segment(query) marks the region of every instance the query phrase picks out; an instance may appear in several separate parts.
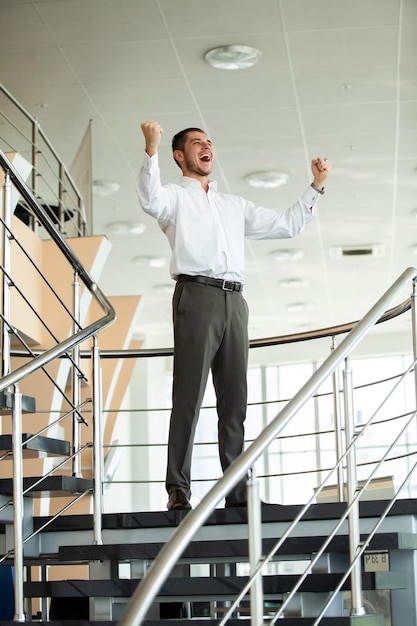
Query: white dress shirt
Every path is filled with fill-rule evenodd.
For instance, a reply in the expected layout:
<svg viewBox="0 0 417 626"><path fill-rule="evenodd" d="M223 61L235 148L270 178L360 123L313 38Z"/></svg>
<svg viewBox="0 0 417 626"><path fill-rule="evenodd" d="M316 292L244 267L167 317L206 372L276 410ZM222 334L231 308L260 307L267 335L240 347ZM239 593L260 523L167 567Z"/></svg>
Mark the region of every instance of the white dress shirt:
<svg viewBox="0 0 417 626"><path fill-rule="evenodd" d="M198 180L188 177L182 177L178 184L161 184L158 154L150 157L145 153L144 161L136 180L136 188L143 210L158 220L159 225L169 240L172 252L170 271L172 278L176 279L179 274L200 275L244 283L244 238L255 239L273 239L290 238L300 234L306 224L313 219L313 210L318 200L319 194L310 186L294 205L282 212L258 206L239 196L217 192L217 181L210 181L208 192L205 192Z"/></svg>

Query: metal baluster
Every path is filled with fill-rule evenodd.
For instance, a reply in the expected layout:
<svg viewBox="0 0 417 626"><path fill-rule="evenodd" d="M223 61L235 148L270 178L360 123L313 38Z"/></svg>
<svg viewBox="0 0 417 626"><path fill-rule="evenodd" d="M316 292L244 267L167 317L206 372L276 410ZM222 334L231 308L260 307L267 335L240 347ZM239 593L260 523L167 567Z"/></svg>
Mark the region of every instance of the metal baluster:
<svg viewBox="0 0 417 626"><path fill-rule="evenodd" d="M348 448L355 436L354 429L353 394L352 375L352 371L349 366L349 359L345 358L345 368L343 372L344 390L344 403L346 438L346 445ZM357 616L366 614L362 602L361 562L359 558L352 569L351 580L352 606L351 611L351 615ZM357 499L348 515L350 559L351 564L360 548L359 503ZM357 491L356 450L356 446L353 445L347 456L347 500L350 506Z"/></svg>
<svg viewBox="0 0 417 626"><path fill-rule="evenodd" d="M3 274L2 297L3 324L2 327L2 376L7 375L10 371L10 336L8 323L10 323L10 286L8 276L10 276L11 256L11 248L8 230L6 227L10 228L11 222L11 202L12 204L11 194L12 186L9 172L5 172L5 181L3 187L3 219L5 226L3 229L3 239L2 243L3 247L2 263L4 270Z"/></svg>
<svg viewBox="0 0 417 626"><path fill-rule="evenodd" d="M249 545L249 556L250 574L252 575L258 567L262 557L262 535L261 512L261 504L259 494L259 483L254 474L254 470L250 469L247 483L248 505L248 523ZM254 581L250 589L251 617L251 626L262 626L263 622L263 613L264 609L263 604L263 580L261 575L258 575Z"/></svg>
<svg viewBox="0 0 417 626"><path fill-rule="evenodd" d="M334 415L335 435L336 459L338 463L344 453L343 446L342 429L343 431L342 414L340 404L340 378L339 367L336 367L332 374L333 398ZM344 501L344 470L342 464L338 467L337 474L337 485L338 501L340 502ZM334 335L332 338L332 342L331 353L336 349L336 339Z"/></svg>
<svg viewBox="0 0 417 626"><path fill-rule="evenodd" d="M104 465L103 456L102 423L102 385L100 361L100 352L97 341L97 336L93 336L92 358L93 368L93 444L94 498L94 543L99 545L103 544L102 537L103 486Z"/></svg>
<svg viewBox="0 0 417 626"><path fill-rule="evenodd" d="M412 283L411 306L412 333L413 355L415 364L414 367L414 376L415 392L416 404L417 402L417 362L416 364L417 356L417 307L416 303L417 299L417 292L416 279L413 279Z"/></svg>
<svg viewBox="0 0 417 626"><path fill-rule="evenodd" d="M22 449L22 396L19 390L19 386L17 383L14 388L12 419L12 440L13 462L13 498L14 520L14 588L15 610L14 620L21 622L25 621L23 586L24 581L23 544L23 517L24 513L23 504L23 472Z"/></svg>
<svg viewBox="0 0 417 626"><path fill-rule="evenodd" d="M81 455L76 453L81 449L81 421L78 412L78 408L80 404L81 388L81 382L79 373L80 369L80 347L78 343L73 349L72 382L72 396L73 405L75 409L73 417L73 448L74 456L72 464L72 470L73 476L82 478L81 463ZM80 329L80 284L77 271L74 272L73 291L74 321L73 328L75 334Z"/></svg>

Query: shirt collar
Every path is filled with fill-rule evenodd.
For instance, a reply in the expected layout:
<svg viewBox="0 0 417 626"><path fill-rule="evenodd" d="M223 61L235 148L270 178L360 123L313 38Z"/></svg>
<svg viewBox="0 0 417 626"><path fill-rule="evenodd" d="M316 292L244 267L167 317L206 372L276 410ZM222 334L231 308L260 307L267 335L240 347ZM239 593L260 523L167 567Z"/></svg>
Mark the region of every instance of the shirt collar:
<svg viewBox="0 0 417 626"><path fill-rule="evenodd" d="M201 188L199 181L191 177L184 176L179 180L179 185L185 187L189 187L198 186L198 188ZM209 188L214 191L218 190L217 189L217 181L215 180L209 180Z"/></svg>

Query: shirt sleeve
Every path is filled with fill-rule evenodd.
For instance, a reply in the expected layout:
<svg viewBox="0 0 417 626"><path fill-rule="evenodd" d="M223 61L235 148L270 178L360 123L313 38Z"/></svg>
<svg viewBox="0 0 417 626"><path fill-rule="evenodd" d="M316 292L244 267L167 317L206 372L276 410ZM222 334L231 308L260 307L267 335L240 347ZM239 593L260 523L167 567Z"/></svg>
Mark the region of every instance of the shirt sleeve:
<svg viewBox="0 0 417 626"><path fill-rule="evenodd" d="M151 157L145 153L143 163L136 177L136 189L140 203L144 211L161 222L169 220L172 212L172 203L167 188L161 184L159 162L157 153Z"/></svg>
<svg viewBox="0 0 417 626"><path fill-rule="evenodd" d="M291 238L300 234L304 228L304 226L313 220L314 212L316 206L320 195L310 185L302 196L290 207L286 210L281 212L262 207L258 207L252 203L248 203L245 215L245 236L250 239L268 239Z"/></svg>

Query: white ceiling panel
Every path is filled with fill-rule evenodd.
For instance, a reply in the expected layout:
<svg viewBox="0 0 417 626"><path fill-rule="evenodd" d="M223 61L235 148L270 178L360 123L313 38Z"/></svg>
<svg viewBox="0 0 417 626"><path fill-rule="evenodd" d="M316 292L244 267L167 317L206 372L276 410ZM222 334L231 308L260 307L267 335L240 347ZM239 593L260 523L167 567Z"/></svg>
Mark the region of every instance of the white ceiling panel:
<svg viewBox="0 0 417 626"><path fill-rule="evenodd" d="M295 240L246 242L247 270L245 293L250 309L250 325L252 338L320 327L358 318L404 269L417 261L409 246L417 243L417 151L417 3L413 0L142 0L0 0L2 59L1 82L38 122L69 167L91 119L94 179L119 182L119 191L110 197L94 196L94 233L107 235L113 247L100 285L108 295L141 294L143 303L136 330L149 347L169 345L172 341L168 243L157 224L140 209L133 182L144 155L140 121L156 118L165 129L159 154L163 181L177 181L181 173L171 156L171 136L187 126L201 126L213 139L217 160L214 173L222 190L243 195L261 205L281 210L293 202L311 182L310 161L319 154L332 160L333 170L313 223ZM242 71L218 71L208 65L203 56L211 47L229 44L253 45L262 52L256 67ZM274 190L250 188L244 179L248 172L276 170L289 175L287 184ZM383 255L334 258L334 246L382 244ZM119 220L144 222L146 229L144 235L113 235L108 224ZM0 121L1 145L13 144L24 151L29 149L3 121L10 111L5 102ZM163 268L145 268L135 264L133 258L145 254L166 258ZM305 255L295 261L276 262L270 252L279 249L301 250ZM283 278L303 278L301 286L284 289L279 282ZM306 309L293 312L287 306L305 302Z"/></svg>

